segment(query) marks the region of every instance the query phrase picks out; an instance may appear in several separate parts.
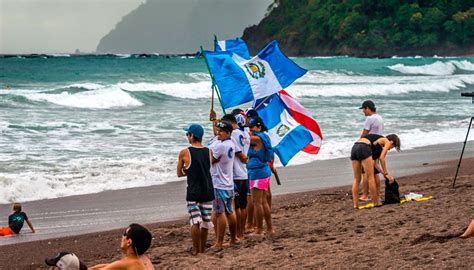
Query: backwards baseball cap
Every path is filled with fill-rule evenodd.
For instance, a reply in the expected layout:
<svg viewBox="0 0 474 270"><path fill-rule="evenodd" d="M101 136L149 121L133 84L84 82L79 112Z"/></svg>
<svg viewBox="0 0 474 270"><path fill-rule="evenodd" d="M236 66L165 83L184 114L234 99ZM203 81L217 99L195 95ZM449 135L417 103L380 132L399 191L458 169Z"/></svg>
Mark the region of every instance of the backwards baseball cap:
<svg viewBox="0 0 474 270"><path fill-rule="evenodd" d="M198 124L192 124L188 127L183 130L194 135L194 137L201 139L203 138L204 130L202 126Z"/></svg>
<svg viewBox="0 0 474 270"><path fill-rule="evenodd" d="M62 270L80 270L87 269L87 268L79 259L75 254L67 252L59 252L55 257L47 259L45 259L45 263L50 266L54 266L58 267Z"/></svg>
<svg viewBox="0 0 474 270"><path fill-rule="evenodd" d="M375 105L373 101L371 100L367 100L363 102L361 107L358 109L362 109L367 108L374 110L375 109Z"/></svg>

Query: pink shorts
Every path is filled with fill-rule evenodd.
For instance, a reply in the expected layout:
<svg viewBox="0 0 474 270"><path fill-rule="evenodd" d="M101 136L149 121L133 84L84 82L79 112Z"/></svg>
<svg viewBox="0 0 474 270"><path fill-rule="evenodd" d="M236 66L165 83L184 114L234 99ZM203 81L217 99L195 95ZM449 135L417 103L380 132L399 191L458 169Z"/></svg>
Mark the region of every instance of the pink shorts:
<svg viewBox="0 0 474 270"><path fill-rule="evenodd" d="M255 188L262 190L268 190L269 188L271 177L269 177L265 178L256 180L249 180L250 188L250 189Z"/></svg>

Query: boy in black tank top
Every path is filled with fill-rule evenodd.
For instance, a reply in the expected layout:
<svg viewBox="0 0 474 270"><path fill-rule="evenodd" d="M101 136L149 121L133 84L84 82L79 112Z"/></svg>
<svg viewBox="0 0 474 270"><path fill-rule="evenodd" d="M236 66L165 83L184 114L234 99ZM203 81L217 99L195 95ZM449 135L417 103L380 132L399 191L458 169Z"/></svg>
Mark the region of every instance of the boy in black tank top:
<svg viewBox="0 0 474 270"><path fill-rule="evenodd" d="M211 222L212 208L212 202L214 199L214 190L210 173L210 150L202 145L202 140L204 131L201 125L192 124L189 128L185 129L187 138L191 146L180 151L177 167L177 173L178 177L187 176L187 188L186 197L188 212L190 217L191 231L194 250L194 254L203 253L206 245L208 230L213 228L213 223Z"/></svg>

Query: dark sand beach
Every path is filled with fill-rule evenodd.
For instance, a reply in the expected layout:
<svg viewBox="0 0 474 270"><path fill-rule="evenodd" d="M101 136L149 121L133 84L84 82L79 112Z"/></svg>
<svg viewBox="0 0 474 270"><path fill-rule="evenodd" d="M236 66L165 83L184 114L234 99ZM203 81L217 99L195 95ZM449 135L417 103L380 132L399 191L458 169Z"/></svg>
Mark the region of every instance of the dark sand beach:
<svg viewBox="0 0 474 270"><path fill-rule="evenodd" d="M466 239L458 238L474 216L474 157L463 158L456 189L451 186L458 160L446 161L421 165L422 170L398 178L401 194L413 192L434 196L431 200L420 202L410 202L399 205L388 205L378 208L353 210L349 186L274 196L273 217L276 233L273 237L247 238L237 245L220 250L210 250L206 254L195 257L190 254L191 241L187 219L183 216L175 220L147 225L154 235L152 246L148 253L156 268L213 268L217 267L300 268L306 267L319 268L404 268L452 268L473 269L474 238ZM0 246L0 269L35 269L45 267L43 262L45 257L64 250L75 252L88 266L121 258L119 245L123 228L114 230L28 242ZM210 232L209 245L215 236ZM26 238L31 234L20 236Z"/></svg>

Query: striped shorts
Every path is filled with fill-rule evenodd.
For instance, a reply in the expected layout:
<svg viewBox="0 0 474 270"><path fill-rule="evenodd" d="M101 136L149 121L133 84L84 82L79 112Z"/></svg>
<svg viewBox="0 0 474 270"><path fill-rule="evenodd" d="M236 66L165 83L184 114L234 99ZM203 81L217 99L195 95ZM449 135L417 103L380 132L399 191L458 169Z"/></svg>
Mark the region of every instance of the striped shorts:
<svg viewBox="0 0 474 270"><path fill-rule="evenodd" d="M212 201L208 202L196 202L188 201L187 203L187 207L190 218L190 224L192 225L199 224L201 228L203 228L210 229L214 227L212 221L211 223L212 207L213 203Z"/></svg>

